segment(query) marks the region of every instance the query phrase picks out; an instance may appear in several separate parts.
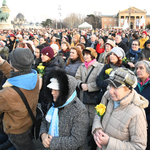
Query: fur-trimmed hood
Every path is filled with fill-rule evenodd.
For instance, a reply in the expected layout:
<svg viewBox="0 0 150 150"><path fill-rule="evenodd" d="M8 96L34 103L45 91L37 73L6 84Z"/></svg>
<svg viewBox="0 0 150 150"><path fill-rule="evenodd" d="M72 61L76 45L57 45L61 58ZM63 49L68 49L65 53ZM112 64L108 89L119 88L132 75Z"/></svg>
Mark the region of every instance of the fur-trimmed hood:
<svg viewBox="0 0 150 150"><path fill-rule="evenodd" d="M58 107L63 105L67 100L74 92L76 90L77 82L75 78L71 76L66 74L64 70L60 69L56 69L58 70L52 70L49 75L47 82L47 86L50 82L51 77L52 78L56 78L58 80L59 86L59 95L56 102L53 102L55 107ZM48 93L50 93L49 91L49 87L48 89L47 87Z"/></svg>

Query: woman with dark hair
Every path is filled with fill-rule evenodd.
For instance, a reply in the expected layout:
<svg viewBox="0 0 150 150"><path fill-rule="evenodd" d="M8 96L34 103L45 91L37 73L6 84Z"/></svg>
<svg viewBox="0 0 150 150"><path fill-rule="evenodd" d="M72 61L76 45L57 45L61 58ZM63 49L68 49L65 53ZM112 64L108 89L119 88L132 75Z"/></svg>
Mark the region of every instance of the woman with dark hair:
<svg viewBox="0 0 150 150"><path fill-rule="evenodd" d="M100 101L103 95L107 89L108 83L104 80L107 79L109 76L109 72L114 69L120 67L124 66L122 64L122 58L124 58L125 54L123 49L119 47L114 47L110 52L108 56L107 57L107 64L105 65L104 66L102 70L98 76L97 75L96 82L97 86L101 89L101 92L99 94L99 99Z"/></svg>
<svg viewBox="0 0 150 150"><path fill-rule="evenodd" d="M133 40L138 40L139 36L138 36L137 32L135 32L132 34L132 38L129 40L128 47L129 51L130 50L132 45Z"/></svg>
<svg viewBox="0 0 150 150"><path fill-rule="evenodd" d="M80 43L76 46L79 47L82 52L84 48L85 50L85 45Z"/></svg>
<svg viewBox="0 0 150 150"><path fill-rule="evenodd" d="M46 41L45 37L41 37L39 43L40 41L40 45L43 45L45 47L49 46L49 44L47 40Z"/></svg>
<svg viewBox="0 0 150 150"><path fill-rule="evenodd" d="M96 51L98 54L97 60L99 60L99 58L100 54L104 52L105 50L105 43L106 41L104 37L100 37L99 39L99 43L98 41L96 48Z"/></svg>
<svg viewBox="0 0 150 150"><path fill-rule="evenodd" d="M72 47L70 51L70 56L67 61L66 66L65 65L64 69L66 72L68 74L75 77L76 72L80 65L84 62L84 58L83 57L82 52L79 47Z"/></svg>
<svg viewBox="0 0 150 150"><path fill-rule="evenodd" d="M128 66L129 64L130 68L134 68L135 67L135 63L145 58L145 55L143 54L141 49L140 48L140 44L139 40L133 40L132 45L132 47L129 52L126 53L126 58L129 59Z"/></svg>
<svg viewBox="0 0 150 150"><path fill-rule="evenodd" d="M81 35L80 38L80 43L85 45L85 47L88 47L88 44L87 39L85 35Z"/></svg>

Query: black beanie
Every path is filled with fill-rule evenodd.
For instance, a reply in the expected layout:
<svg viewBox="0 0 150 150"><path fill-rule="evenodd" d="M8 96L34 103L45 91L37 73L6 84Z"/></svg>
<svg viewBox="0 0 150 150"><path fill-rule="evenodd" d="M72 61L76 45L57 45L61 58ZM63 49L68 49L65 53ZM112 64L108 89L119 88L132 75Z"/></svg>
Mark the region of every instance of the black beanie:
<svg viewBox="0 0 150 150"><path fill-rule="evenodd" d="M29 72L31 72L31 67L33 63L34 57L30 49L20 48L18 48L14 50L10 53L10 59L12 66L16 69L20 71Z"/></svg>

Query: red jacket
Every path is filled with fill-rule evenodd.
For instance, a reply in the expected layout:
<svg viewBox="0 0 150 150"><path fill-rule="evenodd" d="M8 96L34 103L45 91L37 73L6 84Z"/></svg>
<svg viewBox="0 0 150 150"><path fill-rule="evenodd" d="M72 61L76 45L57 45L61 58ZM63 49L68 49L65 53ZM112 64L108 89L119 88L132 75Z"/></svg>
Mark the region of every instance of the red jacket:
<svg viewBox="0 0 150 150"><path fill-rule="evenodd" d="M101 52L102 54L105 50L104 44L102 47L101 44L97 43L96 50L96 52L100 54Z"/></svg>

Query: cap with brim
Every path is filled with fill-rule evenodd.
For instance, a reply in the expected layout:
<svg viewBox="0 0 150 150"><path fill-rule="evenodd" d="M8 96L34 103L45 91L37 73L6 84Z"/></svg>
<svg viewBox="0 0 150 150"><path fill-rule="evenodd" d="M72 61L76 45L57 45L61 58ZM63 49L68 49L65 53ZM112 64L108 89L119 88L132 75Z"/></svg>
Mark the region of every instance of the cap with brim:
<svg viewBox="0 0 150 150"><path fill-rule="evenodd" d="M108 78L109 79L104 80L107 82L109 82L107 83L113 86L113 87L118 88L125 86L125 85L122 84L114 80L112 80Z"/></svg>
<svg viewBox="0 0 150 150"><path fill-rule="evenodd" d="M59 90L59 84L57 79L53 78L51 78L50 81L51 83L47 85L48 88L56 90Z"/></svg>

